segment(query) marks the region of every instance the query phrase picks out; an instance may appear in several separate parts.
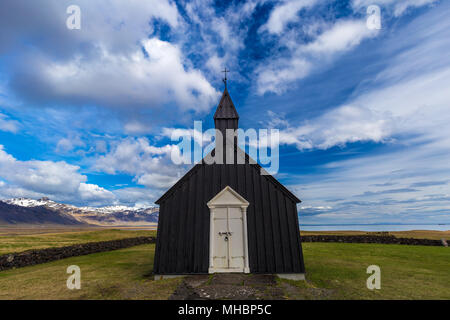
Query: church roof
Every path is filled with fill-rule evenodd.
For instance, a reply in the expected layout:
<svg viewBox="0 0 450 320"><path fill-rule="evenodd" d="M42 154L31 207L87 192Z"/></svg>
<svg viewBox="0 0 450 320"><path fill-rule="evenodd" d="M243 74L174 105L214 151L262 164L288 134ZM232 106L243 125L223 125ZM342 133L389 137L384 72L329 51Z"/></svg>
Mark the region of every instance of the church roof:
<svg viewBox="0 0 450 320"><path fill-rule="evenodd" d="M228 92L226 86L218 107L215 113L214 118L215 120L220 119L239 119L239 116ZM154 203L159 204L170 195L181 185L187 180L191 178L203 165L210 165L205 163L205 158L204 158L192 168ZM260 177L265 178L283 193L296 203L302 202L289 190L279 182L276 178L271 175L266 173ZM258 174L261 174L261 170L264 170L257 162L250 158L250 157L245 151L241 150L237 144L237 141L234 141L234 151L236 155L239 152L244 156L245 160L243 165L248 166L256 170ZM213 164L214 171L217 171L219 167L224 166ZM219 175L219 172L215 173Z"/></svg>
<svg viewBox="0 0 450 320"><path fill-rule="evenodd" d="M277 187L281 192L287 196L296 203L301 203L301 200L282 184L274 177L272 175L265 173L267 174L261 175L261 171L264 170L255 160L251 159L249 155L235 144L234 152L236 153L240 151L242 152L245 158L245 164L240 164L242 165L235 164L235 166L248 166L258 171L257 172L261 177L261 179L265 179ZM186 181L190 179L202 166L213 166L215 171L217 171L218 167L224 166L224 164L220 165L214 164L205 164L205 158L204 158L193 167L154 203L159 204L166 198L172 194L181 185ZM216 172L215 174L220 174L220 172ZM214 148L212 152L216 151Z"/></svg>
<svg viewBox="0 0 450 320"><path fill-rule="evenodd" d="M228 92L227 88L225 88L225 89L222 96L216 111L214 115L214 119L239 119L239 116L234 105L229 93Z"/></svg>

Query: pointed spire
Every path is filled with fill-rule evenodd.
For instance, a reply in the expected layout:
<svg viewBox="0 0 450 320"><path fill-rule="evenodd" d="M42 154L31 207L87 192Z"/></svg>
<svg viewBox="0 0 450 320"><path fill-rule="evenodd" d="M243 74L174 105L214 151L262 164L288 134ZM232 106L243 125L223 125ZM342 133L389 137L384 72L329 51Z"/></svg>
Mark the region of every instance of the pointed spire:
<svg viewBox="0 0 450 320"><path fill-rule="evenodd" d="M214 115L214 119L239 119L239 116L237 112L233 102L228 92L227 88L225 88L222 96L216 111Z"/></svg>
<svg viewBox="0 0 450 320"><path fill-rule="evenodd" d="M239 116L228 92L227 88L225 88L222 96L216 111L214 117L215 128L221 131L224 138L226 135L226 130L229 129L238 130L238 124Z"/></svg>

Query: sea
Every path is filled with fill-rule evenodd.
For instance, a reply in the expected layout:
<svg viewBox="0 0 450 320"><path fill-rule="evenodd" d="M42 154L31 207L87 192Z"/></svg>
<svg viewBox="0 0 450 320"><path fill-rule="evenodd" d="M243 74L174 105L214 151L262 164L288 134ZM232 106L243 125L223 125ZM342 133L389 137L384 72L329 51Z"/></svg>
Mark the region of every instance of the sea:
<svg viewBox="0 0 450 320"><path fill-rule="evenodd" d="M300 230L309 231L346 231L350 230L355 231L399 231L422 230L427 230L446 231L450 230L450 224L300 224Z"/></svg>

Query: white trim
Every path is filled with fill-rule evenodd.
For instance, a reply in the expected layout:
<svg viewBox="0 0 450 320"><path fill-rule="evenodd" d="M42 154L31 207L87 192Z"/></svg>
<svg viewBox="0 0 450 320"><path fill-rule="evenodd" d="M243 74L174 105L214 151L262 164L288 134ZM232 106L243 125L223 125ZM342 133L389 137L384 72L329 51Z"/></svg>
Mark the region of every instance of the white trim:
<svg viewBox="0 0 450 320"><path fill-rule="evenodd" d="M211 205L210 210L210 237L209 260L209 266L211 267L213 266L214 254L213 245L212 245L214 242L214 211L215 207Z"/></svg>
<svg viewBox="0 0 450 320"><path fill-rule="evenodd" d="M242 206L241 209L243 220L243 228L244 248L244 273L249 273L249 261L248 256L249 258L248 249L248 244L247 225L247 206Z"/></svg>
<svg viewBox="0 0 450 320"><path fill-rule="evenodd" d="M249 206L249 202L245 199L242 196L229 186L227 186L210 200L207 204L209 208L216 207L220 207L218 206L224 207L228 206L235 207L247 207ZM233 194L241 203L237 205L225 203L218 203L217 201L219 197L227 192L229 192Z"/></svg>
<svg viewBox="0 0 450 320"><path fill-rule="evenodd" d="M247 207L249 206L249 202L229 186L227 186L210 200L207 204L210 209L210 239L209 262L209 266L208 273L229 272L250 273L248 251L248 241L247 218ZM223 208L227 208L227 217L229 216L229 212L228 208L240 208L242 216L243 233L244 261L244 268L215 268L214 265L214 240L215 242L214 219L217 207ZM231 203L221 202L220 198L226 191L230 193L239 201Z"/></svg>

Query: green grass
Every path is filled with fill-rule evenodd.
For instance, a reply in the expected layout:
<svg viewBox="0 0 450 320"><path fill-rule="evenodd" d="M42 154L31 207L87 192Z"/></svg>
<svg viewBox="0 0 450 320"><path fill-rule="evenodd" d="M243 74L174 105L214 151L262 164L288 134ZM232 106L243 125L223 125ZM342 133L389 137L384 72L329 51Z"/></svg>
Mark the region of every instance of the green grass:
<svg viewBox="0 0 450 320"><path fill-rule="evenodd" d="M307 272L307 281L292 281L280 280L277 284L284 290L286 298L293 299L450 299L450 248L417 246L370 244L325 243L304 243L303 247ZM70 258L45 264L0 272L0 299L167 299L182 279L174 279L154 281L150 274L153 267L154 244L125 249ZM67 290L66 285L67 276L66 268L73 263L81 268L82 290ZM369 276L366 272L366 268L373 263L381 268L381 290L369 290L366 286L366 280Z"/></svg>
<svg viewBox="0 0 450 320"><path fill-rule="evenodd" d="M107 229L105 230L99 230L68 232L60 232L40 234L1 235L0 236L0 255L15 252L19 252L31 249L39 249L51 247L59 247L82 243L111 240L143 236L155 236L157 231L141 230L129 230Z"/></svg>
<svg viewBox="0 0 450 320"><path fill-rule="evenodd" d="M370 244L320 243L304 243L303 246L308 282L288 282L297 286L299 290L290 294L290 298L319 298L316 293L323 294L323 298L332 299L450 299L450 248L440 247ZM370 275L366 273L366 268L370 265L378 265L381 269L381 290L369 290L366 286L366 280Z"/></svg>
<svg viewBox="0 0 450 320"><path fill-rule="evenodd" d="M167 299L175 289L181 280L180 278L157 281L154 281L151 272L153 268L154 244L148 244L125 249L70 258L40 265L0 272L0 299ZM69 275L65 271L69 265L78 265L81 270L81 290L67 290L66 282Z"/></svg>

